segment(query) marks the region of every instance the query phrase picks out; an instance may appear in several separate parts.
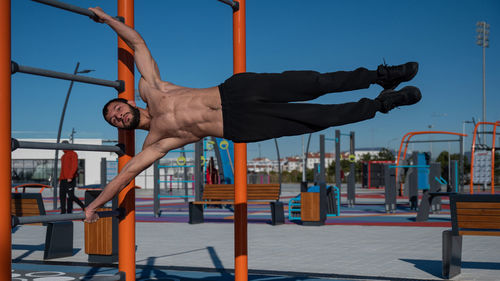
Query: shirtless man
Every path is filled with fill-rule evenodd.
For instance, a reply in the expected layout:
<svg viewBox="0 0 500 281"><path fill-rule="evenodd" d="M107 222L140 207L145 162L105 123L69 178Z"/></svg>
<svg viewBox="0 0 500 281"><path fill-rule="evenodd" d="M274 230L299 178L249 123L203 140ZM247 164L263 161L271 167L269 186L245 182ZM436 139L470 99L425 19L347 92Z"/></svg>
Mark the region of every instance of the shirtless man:
<svg viewBox="0 0 500 281"><path fill-rule="evenodd" d="M103 107L103 115L107 122L116 127L124 129L141 129L149 131L143 145L143 150L131 159L124 167L117 177L112 180L103 191L86 209L86 222L93 222L99 219L95 210L110 200L126 186L137 175L157 160L163 157L171 150L199 140L207 136L222 137L237 142L252 142L284 136L296 135L318 131L334 126L357 122L373 118L377 112L386 113L395 107L417 103L422 97L417 87L408 86L398 91L394 90L400 83L411 80L418 72L418 64L414 62L392 67L382 65L375 71L359 68L353 71L340 71L322 74L312 71L288 71L281 74L267 74L245 73L234 75L219 86L201 89L183 87L161 80L158 67L143 39L135 30L109 16L99 8L88 8L98 16L93 20L109 25L134 51L134 59L137 67L142 76L138 87L142 100L147 104L147 108L138 108L134 102L121 99L113 99ZM377 84L385 88L376 99L363 98L357 102L328 105L295 102L311 100L328 93L368 88L372 84Z"/></svg>

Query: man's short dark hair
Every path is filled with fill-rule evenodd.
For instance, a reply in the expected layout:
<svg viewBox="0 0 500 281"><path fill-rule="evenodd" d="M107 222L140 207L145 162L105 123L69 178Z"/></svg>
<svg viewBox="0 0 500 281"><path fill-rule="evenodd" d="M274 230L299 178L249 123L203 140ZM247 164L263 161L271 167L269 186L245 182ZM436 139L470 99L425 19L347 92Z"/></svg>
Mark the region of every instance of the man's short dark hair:
<svg viewBox="0 0 500 281"><path fill-rule="evenodd" d="M114 126L110 121L106 119L106 115L108 114L108 107L111 103L116 102L121 102L127 104L128 104L128 100L127 100L123 98L116 98L107 102L104 106L102 110L102 113L104 118L109 124Z"/></svg>

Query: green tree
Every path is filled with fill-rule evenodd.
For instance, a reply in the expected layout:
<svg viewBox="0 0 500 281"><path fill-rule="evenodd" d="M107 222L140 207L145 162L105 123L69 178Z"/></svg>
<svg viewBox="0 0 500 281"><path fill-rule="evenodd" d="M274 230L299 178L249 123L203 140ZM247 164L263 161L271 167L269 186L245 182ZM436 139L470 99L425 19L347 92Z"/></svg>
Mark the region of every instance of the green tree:
<svg viewBox="0 0 500 281"><path fill-rule="evenodd" d="M372 155L369 153L364 153L366 154L362 154L360 158L360 161L368 161L372 160Z"/></svg>
<svg viewBox="0 0 500 281"><path fill-rule="evenodd" d="M386 148L382 148L379 152L377 158L377 160L394 161L395 159L395 157L391 151Z"/></svg>
<svg viewBox="0 0 500 281"><path fill-rule="evenodd" d="M461 156L459 153L455 153L450 155L448 151L442 151L438 156L435 161L441 164L441 175L445 180L449 181L449 160L455 160L459 161ZM464 157L464 173L467 174L470 169L470 163L467 158L468 157Z"/></svg>

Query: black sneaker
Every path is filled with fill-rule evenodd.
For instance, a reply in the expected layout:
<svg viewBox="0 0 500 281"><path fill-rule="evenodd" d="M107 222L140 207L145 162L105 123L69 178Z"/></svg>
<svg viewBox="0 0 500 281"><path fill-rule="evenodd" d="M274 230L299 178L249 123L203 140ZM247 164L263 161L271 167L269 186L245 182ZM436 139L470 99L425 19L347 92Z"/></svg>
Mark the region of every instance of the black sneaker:
<svg viewBox="0 0 500 281"><path fill-rule="evenodd" d="M398 91L392 90L383 90L375 100L381 101L381 108L379 111L383 113L387 113L394 108L399 106L412 105L416 103L421 100L421 94L420 90L416 87L411 86L407 86Z"/></svg>
<svg viewBox="0 0 500 281"><path fill-rule="evenodd" d="M400 83L410 81L417 74L418 70L418 63L414 62L409 62L402 65L392 66L388 66L385 64L378 66L377 70L377 74L378 78L376 83L381 86L385 89L395 89Z"/></svg>

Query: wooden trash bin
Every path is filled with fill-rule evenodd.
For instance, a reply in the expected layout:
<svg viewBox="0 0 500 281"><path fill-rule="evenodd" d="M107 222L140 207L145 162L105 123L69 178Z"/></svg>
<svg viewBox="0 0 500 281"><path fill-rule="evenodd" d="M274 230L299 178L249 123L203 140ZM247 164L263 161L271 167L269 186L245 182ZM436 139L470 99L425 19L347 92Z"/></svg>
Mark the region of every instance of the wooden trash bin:
<svg viewBox="0 0 500 281"><path fill-rule="evenodd" d="M89 255L88 260L89 262L102 263L112 263L118 261L118 217L108 217L106 218L100 218L96 223L85 223L85 253ZM88 205L100 194L101 190L87 190L85 193L85 204ZM96 211L111 211L116 209L117 199L115 198L112 202L112 208L100 208Z"/></svg>

